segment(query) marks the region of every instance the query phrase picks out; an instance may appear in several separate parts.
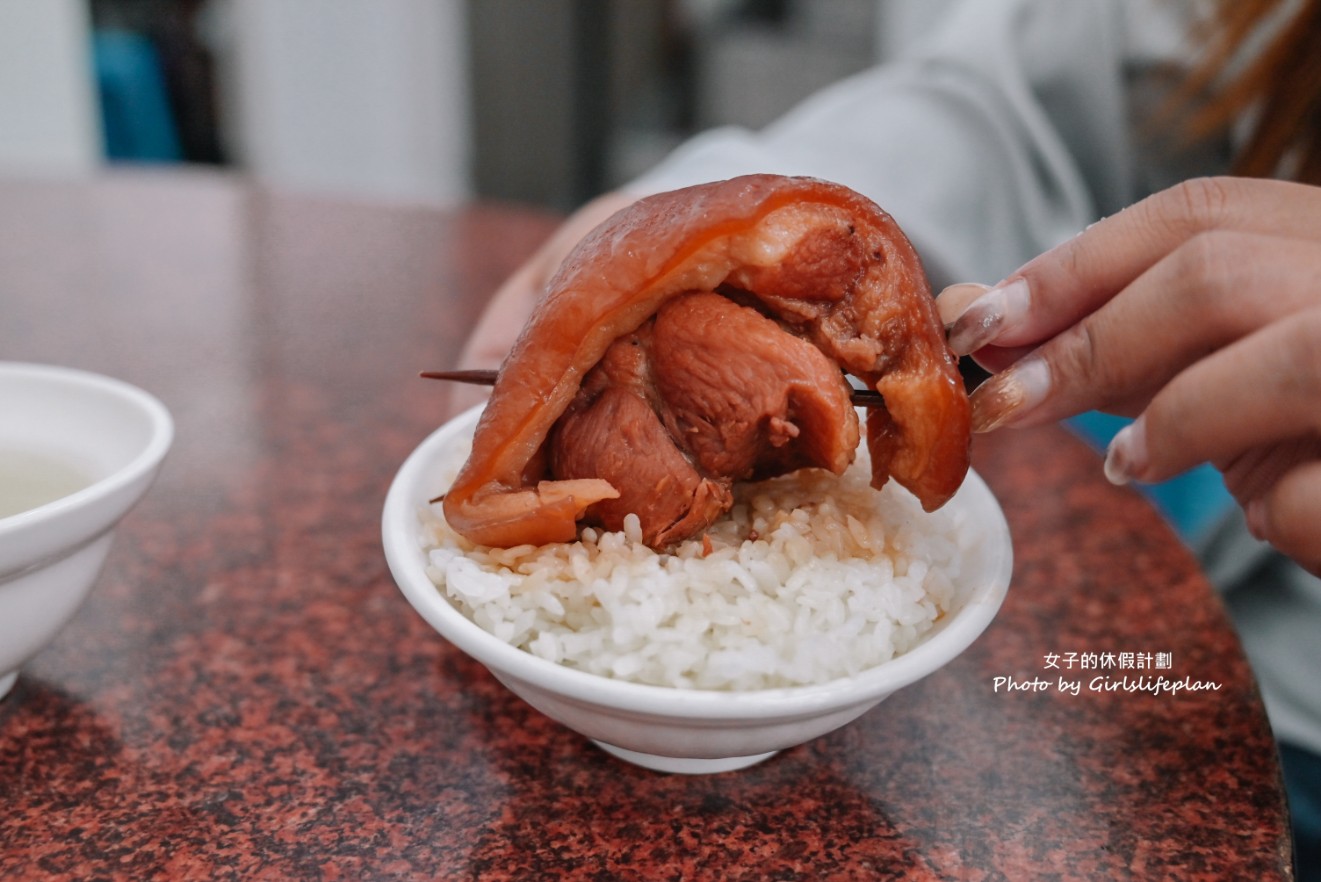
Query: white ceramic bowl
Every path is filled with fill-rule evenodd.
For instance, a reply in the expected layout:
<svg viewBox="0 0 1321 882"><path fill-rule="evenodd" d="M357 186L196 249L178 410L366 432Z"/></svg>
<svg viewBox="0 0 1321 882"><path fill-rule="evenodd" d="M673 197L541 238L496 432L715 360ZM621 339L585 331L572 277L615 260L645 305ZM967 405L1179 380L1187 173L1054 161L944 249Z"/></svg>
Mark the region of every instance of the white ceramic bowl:
<svg viewBox="0 0 1321 882"><path fill-rule="evenodd" d="M167 410L156 398L124 382L84 371L36 364L0 362L0 698L14 685L19 667L45 646L76 612L93 584L112 542L113 528L145 493L173 439L173 423Z"/></svg>
<svg viewBox="0 0 1321 882"><path fill-rule="evenodd" d="M967 510L966 528L984 532L977 559L961 569L972 574L959 587L960 601L916 647L890 661L856 675L813 686L740 692L689 690L638 684L573 670L511 646L479 627L457 610L427 577L418 511L442 484L446 449L471 437L480 409L476 407L429 435L402 465L388 493L383 516L383 547L394 578L413 607L445 638L488 668L496 678L535 708L595 742L610 753L641 766L666 772L707 773L741 768L848 724L897 690L937 670L966 649L992 621L1006 593L1013 563L1009 531L998 503L978 475L971 474L950 504Z"/></svg>

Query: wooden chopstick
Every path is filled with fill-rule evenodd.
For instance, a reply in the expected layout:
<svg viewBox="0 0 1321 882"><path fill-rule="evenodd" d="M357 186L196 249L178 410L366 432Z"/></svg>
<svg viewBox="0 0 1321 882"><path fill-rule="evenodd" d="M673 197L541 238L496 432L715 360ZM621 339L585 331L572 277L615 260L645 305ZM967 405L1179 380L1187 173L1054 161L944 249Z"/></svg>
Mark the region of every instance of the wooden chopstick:
<svg viewBox="0 0 1321 882"><path fill-rule="evenodd" d="M491 386L495 384L498 371L490 369L467 369L448 371L424 371L419 374L423 378L445 380L471 384ZM878 392L862 389L854 389L850 392L853 405L871 408L884 406L884 400Z"/></svg>

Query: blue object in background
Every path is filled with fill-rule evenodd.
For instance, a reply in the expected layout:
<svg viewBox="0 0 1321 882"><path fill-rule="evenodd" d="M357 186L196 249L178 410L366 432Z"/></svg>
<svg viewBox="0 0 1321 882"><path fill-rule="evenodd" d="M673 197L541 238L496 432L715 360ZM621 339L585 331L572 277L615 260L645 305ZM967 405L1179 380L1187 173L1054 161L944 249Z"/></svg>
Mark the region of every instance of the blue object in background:
<svg viewBox="0 0 1321 882"><path fill-rule="evenodd" d="M182 158L182 149L166 86L159 53L151 40L144 35L126 30L98 30L92 36L94 68L100 99L106 158L112 161L150 162L179 162Z"/></svg>
<svg viewBox="0 0 1321 882"><path fill-rule="evenodd" d="M1209 464L1204 464L1170 480L1162 483L1137 485L1152 501L1185 541L1191 545L1204 536L1235 503L1225 486L1221 474ZM1102 452L1110 440L1131 419L1095 412L1088 412L1066 421L1067 426Z"/></svg>

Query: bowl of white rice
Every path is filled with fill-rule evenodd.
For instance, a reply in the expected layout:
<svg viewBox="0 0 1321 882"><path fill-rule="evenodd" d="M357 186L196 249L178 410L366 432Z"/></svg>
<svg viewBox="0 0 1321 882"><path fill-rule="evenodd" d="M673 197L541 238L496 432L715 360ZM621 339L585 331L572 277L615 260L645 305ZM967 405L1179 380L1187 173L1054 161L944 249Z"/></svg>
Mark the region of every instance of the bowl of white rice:
<svg viewBox="0 0 1321 882"><path fill-rule="evenodd" d="M737 487L733 510L701 536L659 553L646 547L631 516L620 533L585 528L576 542L502 549L475 545L449 529L434 498L448 487L468 455L480 408L471 409L434 432L404 461L389 490L383 516L383 544L390 569L407 600L445 639L475 659L527 703L624 760L662 772L711 773L746 767L850 723L897 690L938 670L973 643L996 616L1011 578L1012 554L1009 530L999 505L981 478L971 471L957 495L936 513L925 513L916 499L891 481L881 493L870 488L865 444L852 468L839 477L815 469Z"/></svg>

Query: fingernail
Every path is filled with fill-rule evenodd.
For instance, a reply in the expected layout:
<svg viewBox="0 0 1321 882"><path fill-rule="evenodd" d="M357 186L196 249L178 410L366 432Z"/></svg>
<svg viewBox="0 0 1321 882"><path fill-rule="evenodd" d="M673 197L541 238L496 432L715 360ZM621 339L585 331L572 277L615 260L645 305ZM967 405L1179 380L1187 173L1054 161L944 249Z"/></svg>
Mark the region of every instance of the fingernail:
<svg viewBox="0 0 1321 882"><path fill-rule="evenodd" d="M964 282L949 285L936 295L935 300L944 328L948 331L954 322L972 304L990 290L991 286L979 283Z"/></svg>
<svg viewBox="0 0 1321 882"><path fill-rule="evenodd" d="M1123 485L1140 476L1145 470L1148 464L1145 427L1141 416L1133 422L1126 426L1117 433L1108 445L1104 465L1105 476L1112 484Z"/></svg>
<svg viewBox="0 0 1321 882"><path fill-rule="evenodd" d="M1049 366L1043 358L1030 356L1004 372L983 383L971 396L973 432L987 432L1018 420L1045 399L1050 389L1051 379Z"/></svg>
<svg viewBox="0 0 1321 882"><path fill-rule="evenodd" d="M1025 279L1020 278L1006 285L988 290L951 323L948 341L951 349L957 355L967 355L991 343L1006 331L1018 325L1027 313L1030 296L1028 285Z"/></svg>
<svg viewBox="0 0 1321 882"><path fill-rule="evenodd" d="M1245 518L1247 527L1251 535L1259 541L1266 541L1267 525L1267 513L1264 500L1259 497L1250 500L1245 507Z"/></svg>

